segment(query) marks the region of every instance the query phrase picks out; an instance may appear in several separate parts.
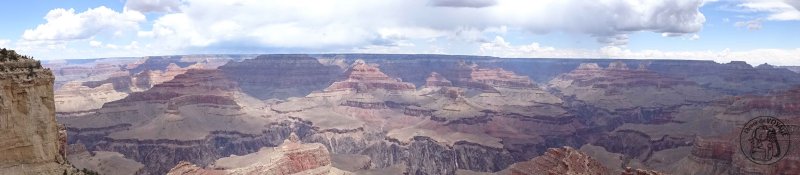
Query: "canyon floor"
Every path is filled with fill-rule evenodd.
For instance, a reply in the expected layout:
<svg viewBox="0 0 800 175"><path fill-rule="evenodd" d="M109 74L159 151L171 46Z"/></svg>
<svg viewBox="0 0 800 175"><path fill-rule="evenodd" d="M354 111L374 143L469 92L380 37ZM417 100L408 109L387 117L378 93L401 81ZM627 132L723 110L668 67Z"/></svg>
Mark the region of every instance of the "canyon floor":
<svg viewBox="0 0 800 175"><path fill-rule="evenodd" d="M773 143L784 150L769 164L760 164L742 151L751 149L741 142L750 120L762 116L774 117L790 128L800 125L800 74L785 68L764 65L752 66L742 62L718 63L711 61L579 59L513 59L474 56L365 54L293 54L289 55L197 55L45 61L42 65L53 71L55 112L58 122L66 127L66 160L78 169L84 168L105 174L638 174L800 174L800 134L795 130Z"/></svg>

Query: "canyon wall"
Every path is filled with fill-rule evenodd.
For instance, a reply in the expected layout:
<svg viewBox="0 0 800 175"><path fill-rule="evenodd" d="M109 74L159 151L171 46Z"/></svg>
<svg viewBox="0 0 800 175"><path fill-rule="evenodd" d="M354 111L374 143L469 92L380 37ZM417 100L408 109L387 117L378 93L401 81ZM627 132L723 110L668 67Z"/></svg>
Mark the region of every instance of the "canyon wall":
<svg viewBox="0 0 800 175"><path fill-rule="evenodd" d="M6 60L6 50L3 49L2 61L0 61L0 174L60 174L68 169L63 153L63 149L55 116L55 110L53 90L54 76L50 70L42 68L39 62L29 58L20 58L16 60Z"/></svg>
<svg viewBox="0 0 800 175"><path fill-rule="evenodd" d="M605 167L612 173L654 173L640 169L668 170L678 163L673 159L692 156L716 161L725 159L728 153L703 153L714 146L695 140L697 136L715 136L730 129L728 120L740 122L748 118L742 109L775 109L772 114L789 115L797 113L797 91L785 91L791 94L764 96L745 95L737 99L729 95L766 92L796 85L796 73L768 66L751 66L738 63L722 64L706 61L541 59L503 59L490 57L432 55L326 54L322 55L264 55L249 60L233 60L215 70L190 70L174 73L174 79L155 81L152 87L103 104L101 109L76 113L63 113L58 120L66 123L70 144L86 145L88 152L117 152L122 158L141 163L144 167L136 174L163 174L173 169L214 173L217 159L257 154L265 147L276 150L292 132L305 143L323 146L330 155L330 165L350 172L369 174L420 174L499 173L516 168L518 173L533 169L557 169L553 173L578 172L573 170L602 170L586 156L561 146L579 147L590 145L599 150L597 160L620 163ZM150 63L140 62L131 65L147 65L169 69L186 68L183 61L153 59ZM98 89L115 90L114 82L129 83L107 78L90 85ZM747 83L776 85L763 87L749 85L728 87ZM561 164L577 165L565 168ZM142 69L140 75L150 69Z"/></svg>

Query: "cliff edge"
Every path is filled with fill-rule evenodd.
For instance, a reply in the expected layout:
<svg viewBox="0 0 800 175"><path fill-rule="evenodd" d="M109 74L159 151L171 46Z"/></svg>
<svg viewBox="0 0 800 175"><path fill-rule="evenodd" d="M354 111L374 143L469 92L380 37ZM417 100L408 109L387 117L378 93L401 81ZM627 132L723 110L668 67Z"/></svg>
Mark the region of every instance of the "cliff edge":
<svg viewBox="0 0 800 175"><path fill-rule="evenodd" d="M42 68L41 63L29 57L20 55L12 50L0 49L0 174L61 174L67 170L72 171L66 162L61 150L61 146L59 130L55 117L55 110L53 90L54 76L50 70Z"/></svg>

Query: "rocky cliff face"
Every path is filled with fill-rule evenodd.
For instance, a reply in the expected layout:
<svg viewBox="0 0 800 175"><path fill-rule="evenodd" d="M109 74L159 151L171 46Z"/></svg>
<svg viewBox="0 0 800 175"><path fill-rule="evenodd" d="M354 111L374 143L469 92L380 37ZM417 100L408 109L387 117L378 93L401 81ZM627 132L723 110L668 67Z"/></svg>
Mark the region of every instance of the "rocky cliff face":
<svg viewBox="0 0 800 175"><path fill-rule="evenodd" d="M670 113L675 108L683 105L709 102L721 97L721 95L705 89L699 86L694 82L663 75L649 70L642 64L637 69L632 69L622 62L613 62L606 68L602 68L596 64L592 63L581 64L577 69L554 78L549 84L549 88L556 90L567 99L572 102L584 103L589 106L621 115L631 122L662 122L670 120Z"/></svg>
<svg viewBox="0 0 800 175"><path fill-rule="evenodd" d="M302 144L297 136L293 132L289 138L276 148L263 148L259 151L251 154L240 156L232 156L216 160L208 169L204 169L186 162L181 162L166 174L171 175L215 174L267 174L271 175L298 174L317 175L336 174L338 175L351 173L331 167L331 158L330 154L324 145L317 143Z"/></svg>
<svg viewBox="0 0 800 175"><path fill-rule="evenodd" d="M716 104L717 105L725 108L725 111L717 116L719 118L731 121L736 121L745 122L752 118L760 116L770 116L782 118L792 118L799 117L800 111L800 98L800 87L799 87L783 91L777 91L768 95L747 95L731 97Z"/></svg>
<svg viewBox="0 0 800 175"><path fill-rule="evenodd" d="M766 165L758 165L745 156L742 151L752 149L752 147L742 147L741 139L747 139L749 135L741 135L745 123L754 118L764 116L774 117L782 121L789 133L788 140L797 140L797 129L800 124L800 117L797 112L798 98L800 91L796 88L763 95L747 95L730 97L713 104L711 108L720 108L720 112L716 113L713 117L727 122L737 123L734 129L727 133L709 137L703 137L695 139L690 156L680 162L680 166L690 167L676 172L684 174L784 174L800 173L800 167L796 166L800 161L800 153L795 141L783 142L778 143L788 150L787 154L776 162Z"/></svg>
<svg viewBox="0 0 800 175"><path fill-rule="evenodd" d="M181 160L193 160L197 163L205 164L223 155L234 153L241 154L276 142L267 140L276 139L273 133L261 135L270 122L262 113L254 113L262 105L260 101L243 95L236 82L231 81L219 70L192 69L174 79L154 86L146 91L133 93L123 99L107 103L99 110L86 113L62 114L61 121L65 123L71 136L70 143L82 143L91 151L119 152L127 158L141 163L148 167L137 173L146 174L162 174ZM231 148L218 148L213 143L231 144L228 139L245 142ZM170 149L170 154L159 153ZM250 145L257 146L251 149Z"/></svg>
<svg viewBox="0 0 800 175"><path fill-rule="evenodd" d="M0 174L59 174L68 170L64 155L60 153L61 144L59 132L55 117L55 109L53 93L53 84L54 78L51 70L42 68L39 62L29 58L22 58L10 51L3 49L0 57ZM18 57L15 59L8 60L10 57Z"/></svg>
<svg viewBox="0 0 800 175"><path fill-rule="evenodd" d="M482 83L487 84L491 86L497 87L518 88L534 88L534 83L526 76L521 76L514 73L510 71L505 70L501 68L494 68L490 69L486 68L475 68L470 75L471 80Z"/></svg>
<svg viewBox="0 0 800 175"><path fill-rule="evenodd" d="M580 151L568 146L557 148L550 148L542 155L527 161L519 162L512 165L508 168L495 174L528 175L551 174L584 174L588 175L593 174L615 174L609 168L604 166L601 162L590 156ZM664 173L652 170L642 169L627 167L619 174L624 175L663 175Z"/></svg>
<svg viewBox="0 0 800 175"><path fill-rule="evenodd" d="M391 78L382 72L375 66L369 65L362 60L358 60L344 73L345 77L341 80L335 82L325 89L327 91L339 91L343 90L366 91L371 91L377 89L383 89L392 91L401 90L415 90L415 86L410 83L405 83Z"/></svg>
<svg viewBox="0 0 800 175"><path fill-rule="evenodd" d="M234 81L238 82L244 92L263 100L272 98L285 99L291 97L297 97L304 96L315 90L322 90L342 74L343 68L333 64L323 64L315 58L305 55L272 55L270 56L263 56L238 62L232 62L218 68L227 75Z"/></svg>
<svg viewBox="0 0 800 175"><path fill-rule="evenodd" d="M786 90L800 84L800 74L796 73L784 68L778 68L771 66L754 67L742 61L734 61L724 64L719 64L712 62L668 61L655 61L650 64L650 68L654 71L664 74L672 75L696 82L701 85L709 89L727 94L735 95L750 94L764 94L776 90Z"/></svg>
<svg viewBox="0 0 800 175"><path fill-rule="evenodd" d="M524 162L516 163L507 169L508 174L519 175L548 174L609 174L609 170L596 160L583 153L578 151L571 147L563 147L561 148L550 148L543 155Z"/></svg>
<svg viewBox="0 0 800 175"><path fill-rule="evenodd" d="M446 87L451 86L453 85L451 81L448 80L439 74L435 72L432 72L431 74L426 80L425 86L428 87Z"/></svg>
<svg viewBox="0 0 800 175"><path fill-rule="evenodd" d="M225 57L201 56L196 57L190 56L176 56L174 57L149 57L129 59L121 59L116 62L104 59L96 60L89 60L89 63L75 64L64 63L60 64L51 63L47 65L60 73L57 77L56 82L58 86L55 93L57 114L84 113L99 109L103 104L124 98L131 93L144 91L154 86L171 80L176 76L184 73L190 69L214 69L229 60Z"/></svg>
<svg viewBox="0 0 800 175"><path fill-rule="evenodd" d="M784 68L797 73L800 73L800 66L782 66L779 68Z"/></svg>

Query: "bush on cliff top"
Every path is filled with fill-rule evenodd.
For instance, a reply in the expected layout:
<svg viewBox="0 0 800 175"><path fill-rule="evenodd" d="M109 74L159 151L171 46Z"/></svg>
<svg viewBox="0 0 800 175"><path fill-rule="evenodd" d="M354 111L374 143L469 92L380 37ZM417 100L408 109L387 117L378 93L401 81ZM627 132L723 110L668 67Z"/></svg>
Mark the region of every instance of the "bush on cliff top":
<svg viewBox="0 0 800 175"><path fill-rule="evenodd" d="M29 56L21 55L17 53L16 52L16 51L4 48L3 48L1 49L0 50L0 62L5 61L16 61L22 59L33 59Z"/></svg>

